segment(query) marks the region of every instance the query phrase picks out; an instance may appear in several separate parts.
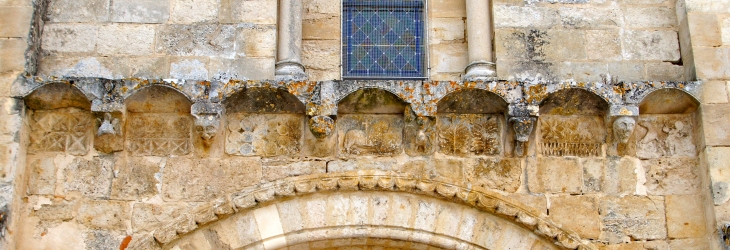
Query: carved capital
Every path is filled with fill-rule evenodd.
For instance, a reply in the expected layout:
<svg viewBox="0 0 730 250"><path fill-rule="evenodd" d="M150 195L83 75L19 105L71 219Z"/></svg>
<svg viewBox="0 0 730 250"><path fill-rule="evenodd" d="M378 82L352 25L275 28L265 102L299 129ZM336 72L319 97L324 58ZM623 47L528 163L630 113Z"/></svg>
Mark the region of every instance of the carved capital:
<svg viewBox="0 0 730 250"><path fill-rule="evenodd" d="M191 109L191 113L195 118L194 124L196 133L198 133L203 140L206 145L210 145L212 142L212 138L216 135L218 130L220 126L220 118L222 114L223 110L222 105L217 103L203 102L197 102L192 105Z"/></svg>
<svg viewBox="0 0 730 250"><path fill-rule="evenodd" d="M515 146L515 155L519 156L523 156L525 152L524 151L525 145L528 141L531 133L537 121L537 117L525 116L519 117L511 117L509 120L512 124L515 134L516 145Z"/></svg>
<svg viewBox="0 0 730 250"><path fill-rule="evenodd" d="M334 130L335 124L333 119L327 116L314 116L309 119L309 124L310 130L315 137L320 138L324 138L330 136Z"/></svg>

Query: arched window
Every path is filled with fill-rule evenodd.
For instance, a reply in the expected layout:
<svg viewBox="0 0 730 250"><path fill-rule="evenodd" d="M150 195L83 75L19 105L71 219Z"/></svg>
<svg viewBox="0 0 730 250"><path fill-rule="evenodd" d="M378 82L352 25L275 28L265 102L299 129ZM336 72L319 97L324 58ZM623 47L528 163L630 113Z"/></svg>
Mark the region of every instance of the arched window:
<svg viewBox="0 0 730 250"><path fill-rule="evenodd" d="M392 79L425 78L425 61L424 34L426 34L424 24L424 0L343 0L343 33L342 45L343 79L372 79L385 78Z"/></svg>

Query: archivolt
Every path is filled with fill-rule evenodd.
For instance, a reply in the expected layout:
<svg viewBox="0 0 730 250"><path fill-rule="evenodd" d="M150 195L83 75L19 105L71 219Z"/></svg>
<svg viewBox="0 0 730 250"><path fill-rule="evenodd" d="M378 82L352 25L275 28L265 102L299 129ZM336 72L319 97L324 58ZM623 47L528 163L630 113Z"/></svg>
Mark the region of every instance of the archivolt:
<svg viewBox="0 0 730 250"><path fill-rule="evenodd" d="M496 215L533 232L556 245L570 249L595 249L596 247L586 240L581 239L576 233L560 228L543 214L537 212L509 198L494 192L476 187L470 188L446 182L417 178L413 176L381 171L370 170L339 173L328 173L286 178L275 182L262 184L224 198L212 201L176 219L171 223L156 230L150 235L134 239L129 249L157 249L161 247L167 247L182 236L192 232L201 226L243 213L265 208L269 205L283 202L298 196L318 195L325 192L397 192L413 194L430 199L436 198L464 205L486 213ZM348 224L353 227L359 224Z"/></svg>

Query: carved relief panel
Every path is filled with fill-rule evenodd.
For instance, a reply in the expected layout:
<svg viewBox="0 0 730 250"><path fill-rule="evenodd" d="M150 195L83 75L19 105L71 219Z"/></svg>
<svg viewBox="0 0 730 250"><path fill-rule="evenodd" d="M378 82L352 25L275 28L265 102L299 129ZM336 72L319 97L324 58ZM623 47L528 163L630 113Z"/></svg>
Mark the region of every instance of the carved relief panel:
<svg viewBox="0 0 730 250"><path fill-rule="evenodd" d="M462 156L470 154L479 155L499 155L502 151L503 120L499 115L477 114L446 114L444 115L439 115L437 124L440 152L444 154Z"/></svg>
<svg viewBox="0 0 730 250"><path fill-rule="evenodd" d="M636 128L636 153L637 157L645 159L673 156L687 156L692 157L696 156L697 151L693 136L693 123L690 115L641 115Z"/></svg>
<svg viewBox="0 0 730 250"><path fill-rule="evenodd" d="M34 111L29 122L30 128L30 139L29 152L65 152L74 155L85 155L88 151L90 140L92 136L91 131L93 127L93 120L91 114L87 111L71 108L51 111Z"/></svg>
<svg viewBox="0 0 730 250"><path fill-rule="evenodd" d="M567 116L545 115L539 118L539 126L540 138L539 147L540 153L544 156L579 156L583 157L592 156L601 156L603 151L602 147L606 137L606 131L603 120L600 116Z"/></svg>
<svg viewBox="0 0 730 250"><path fill-rule="evenodd" d="M304 116L295 114L252 114L238 113L228 115L227 133L225 149L227 154L247 156L268 156L291 155L299 154L302 147L302 137L304 129Z"/></svg>
<svg viewBox="0 0 730 250"><path fill-rule="evenodd" d="M191 152L192 144L191 140L192 126L192 120L190 116L177 114L156 114L130 113L127 130L128 132L128 149L133 155L142 156L157 156L180 155L186 155Z"/></svg>
<svg viewBox="0 0 730 250"><path fill-rule="evenodd" d="M342 115L338 120L339 153L345 155L392 155L399 154L402 150L402 140L404 124L402 115L384 115Z"/></svg>

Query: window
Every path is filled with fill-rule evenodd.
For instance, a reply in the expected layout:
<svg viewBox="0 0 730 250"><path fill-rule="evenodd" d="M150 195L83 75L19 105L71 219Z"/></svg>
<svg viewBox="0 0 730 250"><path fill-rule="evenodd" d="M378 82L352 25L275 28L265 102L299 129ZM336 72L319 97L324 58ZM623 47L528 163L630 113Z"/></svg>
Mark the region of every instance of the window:
<svg viewBox="0 0 730 250"><path fill-rule="evenodd" d="M386 78L390 79L425 78L424 71L425 67L423 37L424 32L423 11L424 5L423 0L343 0L343 49L343 79L379 79Z"/></svg>

